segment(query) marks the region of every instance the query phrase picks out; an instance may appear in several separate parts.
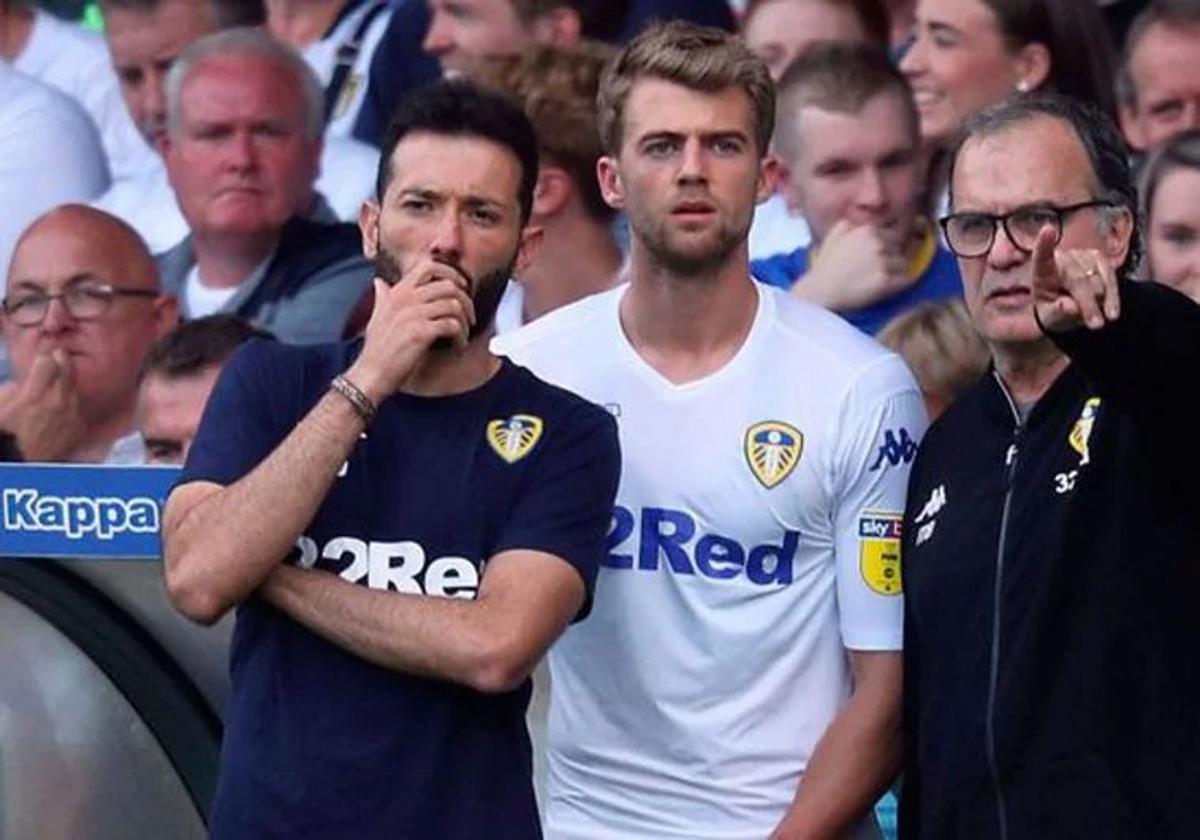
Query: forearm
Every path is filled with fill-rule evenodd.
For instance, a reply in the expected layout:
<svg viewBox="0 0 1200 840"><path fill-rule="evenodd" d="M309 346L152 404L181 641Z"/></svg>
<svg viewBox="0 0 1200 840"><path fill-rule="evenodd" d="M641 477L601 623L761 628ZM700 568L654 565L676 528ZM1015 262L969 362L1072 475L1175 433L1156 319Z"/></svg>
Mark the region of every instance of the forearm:
<svg viewBox="0 0 1200 840"><path fill-rule="evenodd" d="M834 840L843 836L867 812L896 777L901 759L900 707L898 701L881 704L872 698L856 694L829 726L814 752L790 808L773 835L773 840Z"/></svg>
<svg viewBox="0 0 1200 840"><path fill-rule="evenodd" d="M259 586L267 576L287 556L325 498L340 466L345 462L364 428L363 421L344 397L329 392L270 455L242 479L210 495L180 517L173 517L168 503L167 526L164 530L164 557L168 587L173 599L182 612L201 622L213 621Z"/></svg>
<svg viewBox="0 0 1200 840"><path fill-rule="evenodd" d="M448 680L487 692L505 691L517 686L536 662L536 656L526 666L513 653L506 634L489 612L492 607L484 596L473 600L424 596L373 589L352 584L333 574L284 566L272 572L260 591L261 597L322 637L360 657L382 667L411 674Z"/></svg>

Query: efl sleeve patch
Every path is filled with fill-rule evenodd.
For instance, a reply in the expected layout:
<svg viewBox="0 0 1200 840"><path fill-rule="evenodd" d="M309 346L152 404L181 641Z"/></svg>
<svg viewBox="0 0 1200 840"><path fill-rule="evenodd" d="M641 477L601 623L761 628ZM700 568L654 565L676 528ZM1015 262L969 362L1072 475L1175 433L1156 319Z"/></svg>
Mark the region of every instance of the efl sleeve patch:
<svg viewBox="0 0 1200 840"><path fill-rule="evenodd" d="M901 531L902 515L898 513L866 512L859 518L858 531L860 550L860 571L862 578L870 590L881 595L900 595L902 591L901 568Z"/></svg>

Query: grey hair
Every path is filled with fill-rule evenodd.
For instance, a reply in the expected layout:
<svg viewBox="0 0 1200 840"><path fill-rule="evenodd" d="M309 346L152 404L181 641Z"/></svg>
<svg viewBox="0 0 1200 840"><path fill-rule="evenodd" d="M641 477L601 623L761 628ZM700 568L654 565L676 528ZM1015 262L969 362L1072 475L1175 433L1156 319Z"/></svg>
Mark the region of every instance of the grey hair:
<svg viewBox="0 0 1200 840"><path fill-rule="evenodd" d="M1095 105L1053 92L1038 92L1033 94L1013 96L968 119L950 155L949 183L951 187L950 198L953 207L953 182L955 167L968 140L989 137L1038 119L1052 119L1066 124L1079 139L1090 165L1095 199L1112 204L1101 215L1104 224L1112 226L1123 213L1128 213L1133 225L1126 259L1117 271L1119 277L1126 278L1140 262L1142 247L1138 195L1123 140L1113 121Z"/></svg>
<svg viewBox="0 0 1200 840"><path fill-rule="evenodd" d="M1134 54L1141 41L1151 27L1156 25L1171 29L1200 26L1200 8L1195 7L1194 0L1152 0L1134 19L1127 31L1114 83L1114 87L1117 99L1120 104L1135 111L1140 107L1137 87L1134 81L1131 67Z"/></svg>
<svg viewBox="0 0 1200 840"><path fill-rule="evenodd" d="M209 35L192 43L171 66L165 83L168 117L168 131L173 136L177 135L182 125L182 90L188 78L199 65L214 57L251 56L268 60L290 73L303 94L305 109L305 135L308 140L316 140L322 136L324 129L324 92L315 74L303 58L294 48L277 40L261 29L250 27L235 27Z"/></svg>

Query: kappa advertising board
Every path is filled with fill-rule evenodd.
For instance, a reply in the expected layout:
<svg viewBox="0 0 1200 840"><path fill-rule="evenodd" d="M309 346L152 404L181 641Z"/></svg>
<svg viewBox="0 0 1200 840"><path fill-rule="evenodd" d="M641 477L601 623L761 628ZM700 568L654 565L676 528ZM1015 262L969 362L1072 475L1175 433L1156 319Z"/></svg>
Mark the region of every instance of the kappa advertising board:
<svg viewBox="0 0 1200 840"><path fill-rule="evenodd" d="M124 467L33 464L0 464L0 556L69 557L116 557L158 559L161 555L160 525L162 505L179 472L175 467Z"/></svg>

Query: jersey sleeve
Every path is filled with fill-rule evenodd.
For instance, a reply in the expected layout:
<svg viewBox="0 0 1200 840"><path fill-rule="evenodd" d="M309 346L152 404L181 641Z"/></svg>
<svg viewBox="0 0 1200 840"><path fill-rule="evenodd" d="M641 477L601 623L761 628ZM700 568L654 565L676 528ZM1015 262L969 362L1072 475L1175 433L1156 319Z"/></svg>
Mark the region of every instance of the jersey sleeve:
<svg viewBox="0 0 1200 840"><path fill-rule="evenodd" d="M920 391L899 357L891 356L861 374L844 401L838 418L841 437L835 450L834 477L835 504L834 531L837 592L842 640L846 649L872 651L900 650L903 639L903 606L901 568L901 530L910 468L928 421Z"/></svg>
<svg viewBox="0 0 1200 840"><path fill-rule="evenodd" d="M288 382L275 358L279 346L271 342L254 340L238 349L225 365L210 396L177 486L192 481L206 481L227 485L241 478L265 458L279 443L290 427L282 427L281 416L288 400L280 386Z"/></svg>
<svg viewBox="0 0 1200 840"><path fill-rule="evenodd" d="M615 420L601 409L589 406L584 410L575 410L562 418L564 427L552 436L548 434L545 447L526 479L526 485L495 544L494 553L517 549L535 550L555 555L572 566L584 581L586 592L585 603L575 620L581 620L590 611L593 589L611 519L620 471L620 455Z"/></svg>

